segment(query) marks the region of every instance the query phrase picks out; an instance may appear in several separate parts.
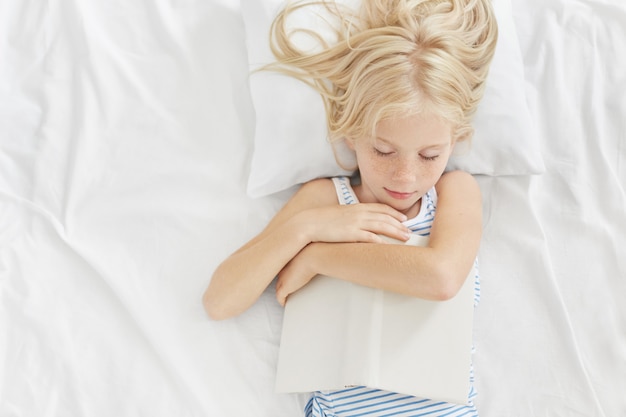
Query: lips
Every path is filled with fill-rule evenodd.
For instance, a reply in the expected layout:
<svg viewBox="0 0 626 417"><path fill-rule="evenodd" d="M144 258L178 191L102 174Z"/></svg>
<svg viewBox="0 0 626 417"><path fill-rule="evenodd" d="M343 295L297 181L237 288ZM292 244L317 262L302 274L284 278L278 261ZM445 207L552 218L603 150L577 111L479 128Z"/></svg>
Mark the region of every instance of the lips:
<svg viewBox="0 0 626 417"><path fill-rule="evenodd" d="M390 196L395 199L401 200L405 200L410 198L416 193L412 192L403 192L393 191L385 188L385 190L388 194Z"/></svg>

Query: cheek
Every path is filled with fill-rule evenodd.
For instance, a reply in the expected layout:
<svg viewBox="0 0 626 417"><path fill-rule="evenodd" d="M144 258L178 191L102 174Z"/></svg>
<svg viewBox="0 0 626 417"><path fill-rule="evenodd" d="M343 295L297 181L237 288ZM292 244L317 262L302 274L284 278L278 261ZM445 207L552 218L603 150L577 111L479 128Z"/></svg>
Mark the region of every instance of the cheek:
<svg viewBox="0 0 626 417"><path fill-rule="evenodd" d="M446 167L448 162L448 158L443 158L441 159L434 162L436 163L431 164L431 169L434 175L436 175L441 176L443 173Z"/></svg>
<svg viewBox="0 0 626 417"><path fill-rule="evenodd" d="M386 158L375 157L365 154L357 155L357 160L360 170L362 174L369 174L382 175L387 173L393 166L392 158L384 159Z"/></svg>
<svg viewBox="0 0 626 417"><path fill-rule="evenodd" d="M443 174L445 170L447 165L447 160L432 162L425 167L423 172L424 178L428 178L428 181L435 184Z"/></svg>

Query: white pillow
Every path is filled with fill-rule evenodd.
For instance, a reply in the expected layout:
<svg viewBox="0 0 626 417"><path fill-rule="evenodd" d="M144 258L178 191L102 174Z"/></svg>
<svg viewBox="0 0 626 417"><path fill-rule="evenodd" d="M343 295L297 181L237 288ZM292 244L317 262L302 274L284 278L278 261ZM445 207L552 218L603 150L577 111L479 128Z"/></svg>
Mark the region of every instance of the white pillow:
<svg viewBox="0 0 626 417"><path fill-rule="evenodd" d="M287 76L267 71L252 73L250 80L250 91L256 114L254 146L247 192L252 197L262 197L316 178L350 174L337 165L327 135L324 107L320 95L303 83ZM525 175L542 173L545 169L539 149L538 136L534 134L532 122L525 98L523 64L512 15L510 0L492 0L499 26L499 37L484 95L474 119L475 134L470 146L460 143L449 163L448 169L460 169L473 174L498 175ZM241 0L241 6L246 32L248 59L252 70L273 60L269 45L269 30L273 18L284 4L284 0ZM314 16L297 15L293 25L312 27L319 23ZM344 3L351 1L353 5L355 0L340 0Z"/></svg>

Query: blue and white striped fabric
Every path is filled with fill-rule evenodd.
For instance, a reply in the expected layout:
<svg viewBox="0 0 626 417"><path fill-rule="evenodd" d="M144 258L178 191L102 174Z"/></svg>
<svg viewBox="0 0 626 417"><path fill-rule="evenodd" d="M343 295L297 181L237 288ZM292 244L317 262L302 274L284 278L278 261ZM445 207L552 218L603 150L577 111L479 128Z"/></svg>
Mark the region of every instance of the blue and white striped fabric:
<svg viewBox="0 0 626 417"><path fill-rule="evenodd" d="M351 387L343 390L328 392L315 391L305 408L305 416L341 417L348 416L352 417L363 416L390 417L444 416L457 417L463 416L467 417L478 416L475 407L448 403L441 401L432 401L411 396L363 387Z"/></svg>
<svg viewBox="0 0 626 417"><path fill-rule="evenodd" d="M416 417L420 416L437 417L478 417L478 413L473 403L476 393L473 386L474 378L473 369L469 369L470 391L468 395L468 405L461 405L421 398L360 386L331 391L317 391L312 394L304 409L306 417L353 417L366 416L389 417ZM424 236L428 236L434 219L437 201L436 189L432 188L423 197L420 211L416 217L408 220L404 224L414 233ZM347 177L337 177L333 179L340 204L357 204L358 200ZM475 306L478 302L480 290L479 277L475 275Z"/></svg>

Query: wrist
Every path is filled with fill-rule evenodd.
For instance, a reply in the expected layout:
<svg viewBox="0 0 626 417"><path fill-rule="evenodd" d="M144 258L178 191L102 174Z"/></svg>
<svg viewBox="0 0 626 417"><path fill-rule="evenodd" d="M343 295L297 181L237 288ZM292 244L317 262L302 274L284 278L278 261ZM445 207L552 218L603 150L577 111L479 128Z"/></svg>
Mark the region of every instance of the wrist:
<svg viewBox="0 0 626 417"><path fill-rule="evenodd" d="M302 254L305 259L307 269L313 274L318 274L322 268L321 261L322 263L322 258L323 246L329 244L321 242L311 242L303 249Z"/></svg>
<svg viewBox="0 0 626 417"><path fill-rule="evenodd" d="M310 225L310 223L304 220L302 212L296 214L289 220L291 231L291 235L295 237L296 241L300 247L304 249L307 245L314 241L313 236L313 231Z"/></svg>

